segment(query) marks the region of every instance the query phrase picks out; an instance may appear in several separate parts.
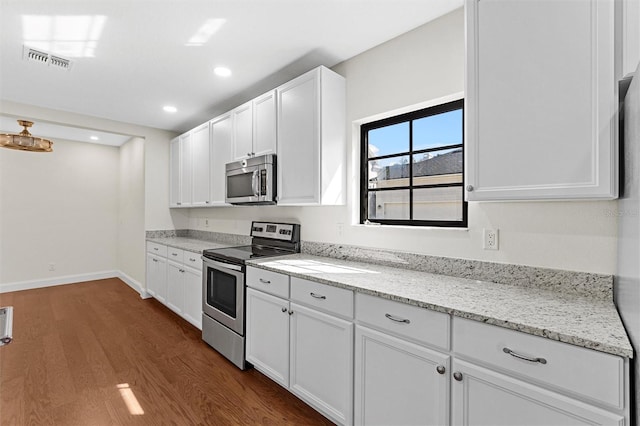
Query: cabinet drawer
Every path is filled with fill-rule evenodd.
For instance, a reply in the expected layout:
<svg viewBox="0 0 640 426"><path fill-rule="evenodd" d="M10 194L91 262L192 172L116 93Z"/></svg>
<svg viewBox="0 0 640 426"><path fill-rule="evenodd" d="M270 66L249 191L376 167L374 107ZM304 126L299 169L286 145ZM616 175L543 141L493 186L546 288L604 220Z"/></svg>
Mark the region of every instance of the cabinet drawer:
<svg viewBox="0 0 640 426"><path fill-rule="evenodd" d="M179 263L183 263L183 262L184 257L183 250L172 247L168 247L167 250L167 257L168 259Z"/></svg>
<svg viewBox="0 0 640 426"><path fill-rule="evenodd" d="M376 328L429 345L449 350L449 342L450 318L448 314L432 311L422 308L374 296L358 293L356 297L356 320L362 323L368 324Z"/></svg>
<svg viewBox="0 0 640 426"><path fill-rule="evenodd" d="M159 256L166 257L167 257L167 246L160 244L152 242L147 242L147 252L149 252Z"/></svg>
<svg viewBox="0 0 640 426"><path fill-rule="evenodd" d="M193 268L198 270L202 270L202 263L201 254L185 250L183 253L183 261L185 266Z"/></svg>
<svg viewBox="0 0 640 426"><path fill-rule="evenodd" d="M246 282L247 286L287 299L289 298L289 276L282 274L257 268L248 267L246 274Z"/></svg>
<svg viewBox="0 0 640 426"><path fill-rule="evenodd" d="M311 281L295 277L291 277L291 299L305 304L311 306L319 308L330 313L333 313L348 318L353 318L353 291Z"/></svg>
<svg viewBox="0 0 640 426"><path fill-rule="evenodd" d="M466 319L454 317L453 324L453 349L456 355L472 359L480 362L534 381L567 391L576 395L586 397L619 409L624 407L624 360L620 357L556 341ZM525 357L532 360L521 359L517 356Z"/></svg>

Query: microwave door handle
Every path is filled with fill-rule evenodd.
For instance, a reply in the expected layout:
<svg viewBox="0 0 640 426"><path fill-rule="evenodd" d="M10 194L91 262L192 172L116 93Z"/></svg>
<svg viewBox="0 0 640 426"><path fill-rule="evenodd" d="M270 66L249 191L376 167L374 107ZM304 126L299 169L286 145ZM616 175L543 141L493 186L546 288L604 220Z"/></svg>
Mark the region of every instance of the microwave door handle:
<svg viewBox="0 0 640 426"><path fill-rule="evenodd" d="M252 188L254 196L259 196L260 194L260 181L259 170L254 170L252 174Z"/></svg>

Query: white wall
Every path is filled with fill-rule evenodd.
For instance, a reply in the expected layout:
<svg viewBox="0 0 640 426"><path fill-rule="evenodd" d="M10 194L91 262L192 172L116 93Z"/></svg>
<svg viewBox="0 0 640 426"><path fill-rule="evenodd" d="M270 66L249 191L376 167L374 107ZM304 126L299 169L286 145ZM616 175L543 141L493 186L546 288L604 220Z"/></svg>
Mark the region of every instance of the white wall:
<svg viewBox="0 0 640 426"><path fill-rule="evenodd" d="M116 269L117 218L118 206L118 175L113 171L118 169L119 155L118 148L98 145L56 140L53 153L35 153L4 149L0 150L0 226L1 232L0 253L0 284L106 271ZM55 263L55 271L49 271L48 263Z"/></svg>
<svg viewBox="0 0 640 426"><path fill-rule="evenodd" d="M367 227L353 224L358 210L357 196L359 151L358 128L353 122L371 121L372 117L464 91L464 24L462 8L335 66L334 70L345 77L347 82L347 136L350 146L348 153L348 204L343 207L257 207L194 209L190 211L190 227L195 229L248 234L251 219L292 219L302 223L302 238L306 240L367 246L442 256L483 260L607 274L615 274L617 225L615 202L563 202L469 203L469 230L404 227ZM482 250L482 231L484 227L500 229L500 251ZM208 228L204 226L204 218L210 219Z"/></svg>
<svg viewBox="0 0 640 426"><path fill-rule="evenodd" d="M145 275L145 188L144 171L145 139L135 136L119 148L118 217L117 262L119 270L140 285L144 285Z"/></svg>
<svg viewBox="0 0 640 426"><path fill-rule="evenodd" d="M65 276L120 270L139 283L144 283L144 229L162 229L185 228L189 221L184 212L170 212L168 208L168 166L169 142L175 133L78 114L4 101L0 105L0 113L39 122L43 121L128 135L135 137L121 148L74 142L54 141L54 153L46 154L17 152L5 149L0 150L0 276L0 285L24 281L45 280L56 281ZM41 217L42 223L31 225L28 220L29 215ZM56 262L56 271L48 271L48 262ZM103 190L105 180L111 183L111 191Z"/></svg>

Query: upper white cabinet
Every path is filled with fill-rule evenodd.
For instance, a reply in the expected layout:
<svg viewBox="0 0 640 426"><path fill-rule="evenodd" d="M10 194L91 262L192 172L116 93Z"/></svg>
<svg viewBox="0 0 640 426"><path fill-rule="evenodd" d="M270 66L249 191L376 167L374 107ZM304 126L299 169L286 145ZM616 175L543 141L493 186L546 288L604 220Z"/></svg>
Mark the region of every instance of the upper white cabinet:
<svg viewBox="0 0 640 426"><path fill-rule="evenodd" d="M190 207L192 202L192 154L191 150L192 146L191 131L173 139L170 143L170 207Z"/></svg>
<svg viewBox="0 0 640 426"><path fill-rule="evenodd" d="M622 20L621 24L622 30L622 68L621 77L631 74L637 69L640 61L640 1L636 0L623 0L620 2L622 10Z"/></svg>
<svg viewBox="0 0 640 426"><path fill-rule="evenodd" d="M238 107L232 111L234 125L233 128L233 160L239 160L260 155L276 152L277 131L276 126L276 102L275 91L271 91Z"/></svg>
<svg viewBox="0 0 640 426"><path fill-rule="evenodd" d="M227 205L225 201L225 164L232 161L233 122L233 117L231 113L226 113L210 121L210 177L211 205Z"/></svg>
<svg viewBox="0 0 640 426"><path fill-rule="evenodd" d="M191 205L194 207L203 206L207 206L211 203L210 190L210 138L209 123L204 123L191 131L192 165L192 200Z"/></svg>
<svg viewBox="0 0 640 426"><path fill-rule="evenodd" d="M170 207L180 207L180 147L179 138L177 137L170 142L170 153L169 176L170 193L169 198Z"/></svg>
<svg viewBox="0 0 640 426"><path fill-rule="evenodd" d="M330 205L345 204L345 81L343 77L324 67L318 67L287 83L276 89L277 95L278 175L278 205Z"/></svg>
<svg viewBox="0 0 640 426"><path fill-rule="evenodd" d="M559 0L542 2L537 0L466 0L467 62L465 115L466 131L466 171L467 199L471 201L498 200L563 199L611 199L617 197L617 86L614 56L614 0Z"/></svg>

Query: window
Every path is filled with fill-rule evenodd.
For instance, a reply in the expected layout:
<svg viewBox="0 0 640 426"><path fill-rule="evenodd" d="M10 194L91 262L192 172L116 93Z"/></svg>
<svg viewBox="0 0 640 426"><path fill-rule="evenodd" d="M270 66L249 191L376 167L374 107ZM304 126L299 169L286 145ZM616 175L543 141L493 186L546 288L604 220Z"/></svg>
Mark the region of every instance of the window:
<svg viewBox="0 0 640 426"><path fill-rule="evenodd" d="M371 222L394 225L467 227L467 204L464 200L464 168L463 99L361 125L361 206L360 223Z"/></svg>

